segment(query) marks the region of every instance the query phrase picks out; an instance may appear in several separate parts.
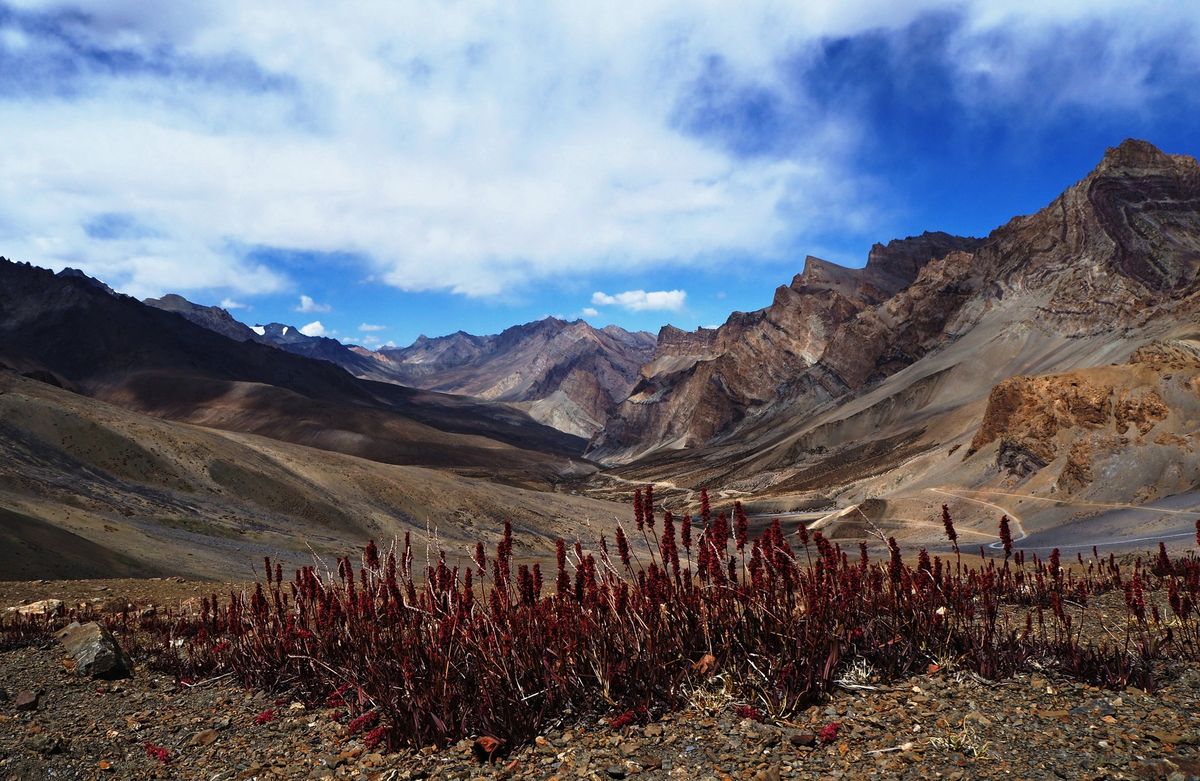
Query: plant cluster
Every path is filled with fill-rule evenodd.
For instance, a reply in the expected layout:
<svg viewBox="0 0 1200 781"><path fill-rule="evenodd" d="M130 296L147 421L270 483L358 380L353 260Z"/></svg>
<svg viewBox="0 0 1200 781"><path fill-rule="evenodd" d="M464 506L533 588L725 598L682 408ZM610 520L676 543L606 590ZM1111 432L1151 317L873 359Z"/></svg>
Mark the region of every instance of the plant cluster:
<svg viewBox="0 0 1200 781"><path fill-rule="evenodd" d="M55 627L56 616L26 615L14 611L7 616L0 615L0 652L44 644L50 640L52 632Z"/></svg>
<svg viewBox="0 0 1200 781"><path fill-rule="evenodd" d="M755 535L742 508L714 516L704 493L698 518L660 510L649 487L635 495L632 533L617 525L612 545L603 535L594 547L558 540L554 571L546 577L539 563L515 562L510 524L492 556L479 544L469 564L453 567L442 550L417 568L409 536L382 552L372 541L357 564L342 558L333 573L307 566L286 580L280 565L265 561L265 577L252 591L202 599L199 614L148 616L140 627L152 665L189 681L222 674L337 710L349 734L362 734L370 746L425 746L480 735L507 745L530 739L567 713L609 711L614 726L646 721L652 712L679 707L714 674L735 685L738 706L747 718L782 718L823 698L855 664L894 680L948 661L979 675L998 679L1035 665L1097 685L1154 687L1152 663L1162 659L1199 657L1200 558L1171 558L1163 547L1155 561L1123 567L1110 556L1064 565L1057 549L1045 560L1007 549L1004 559L963 558L948 509L942 519L953 548L948 559L920 550L915 566L905 561L895 540L888 537L886 558L873 560L865 543L852 554L801 524L787 532L777 520ZM1106 618L1092 602L1109 592L1124 614Z"/></svg>

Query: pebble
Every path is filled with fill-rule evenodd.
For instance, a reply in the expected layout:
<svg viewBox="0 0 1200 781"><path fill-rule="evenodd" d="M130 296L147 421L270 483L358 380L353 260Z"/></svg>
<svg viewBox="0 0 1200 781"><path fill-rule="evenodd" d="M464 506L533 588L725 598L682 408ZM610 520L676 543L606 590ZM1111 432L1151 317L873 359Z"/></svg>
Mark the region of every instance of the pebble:
<svg viewBox="0 0 1200 781"><path fill-rule="evenodd" d="M811 747L815 745L817 741L817 736L811 732L799 732L793 734L789 739L792 745L799 747Z"/></svg>

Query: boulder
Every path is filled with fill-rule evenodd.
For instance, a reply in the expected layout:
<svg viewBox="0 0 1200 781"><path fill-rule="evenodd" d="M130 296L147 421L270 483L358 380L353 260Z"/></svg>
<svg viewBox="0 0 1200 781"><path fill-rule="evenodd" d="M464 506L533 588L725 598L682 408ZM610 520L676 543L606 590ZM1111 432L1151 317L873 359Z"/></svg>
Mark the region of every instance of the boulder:
<svg viewBox="0 0 1200 781"><path fill-rule="evenodd" d="M93 678L117 678L128 677L131 665L117 642L107 630L95 622L81 624L74 622L58 633L56 637L74 661L76 675L88 675Z"/></svg>
<svg viewBox="0 0 1200 781"><path fill-rule="evenodd" d="M46 615L58 613L63 605L63 601L56 599L47 599L24 605L13 606L8 608L6 612L15 613L21 615Z"/></svg>

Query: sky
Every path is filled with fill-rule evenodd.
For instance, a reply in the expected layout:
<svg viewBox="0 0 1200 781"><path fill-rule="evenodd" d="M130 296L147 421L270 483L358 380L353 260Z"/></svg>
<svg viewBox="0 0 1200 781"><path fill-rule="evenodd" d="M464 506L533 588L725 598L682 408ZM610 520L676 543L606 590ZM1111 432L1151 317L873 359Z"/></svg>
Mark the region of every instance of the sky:
<svg viewBox="0 0 1200 781"><path fill-rule="evenodd" d="M689 0L498 2L412 0L164 3L139 0L18 1L0 4L0 255L50 268L76 267L138 298L174 292L206 305L222 305L246 323L281 322L370 347L455 332L490 333L547 315L654 331L667 322L688 329L722 323L731 311L764 307L810 255L861 267L872 244L933 229L977 236L1048 203L1127 136L1147 139L1170 153L1200 154L1200 3L1095 0L712 2Z"/></svg>

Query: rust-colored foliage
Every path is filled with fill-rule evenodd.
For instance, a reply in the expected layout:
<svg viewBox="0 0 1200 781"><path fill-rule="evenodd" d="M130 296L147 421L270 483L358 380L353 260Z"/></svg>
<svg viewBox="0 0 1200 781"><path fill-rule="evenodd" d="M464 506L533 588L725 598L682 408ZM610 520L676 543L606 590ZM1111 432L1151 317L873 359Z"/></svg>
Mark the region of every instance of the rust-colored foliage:
<svg viewBox="0 0 1200 781"><path fill-rule="evenodd" d="M435 550L422 568L414 568L409 539L383 552L371 543L358 564L343 558L332 575L307 566L285 582L278 567L264 561L265 581L251 592L203 599L200 616L152 615L141 622L151 663L183 680L230 674L242 681L333 709L373 746L418 747L478 736L485 759L494 759L498 750L532 738L569 709L576 714L608 709L614 725L645 720L650 712L683 706L695 688L719 673L738 701L764 718L784 718L825 697L848 665L864 660L883 679L900 679L929 669L930 659L953 658L974 673L997 679L1036 664L1096 686L1154 688L1150 665L1160 658L1199 659L1200 558L1166 556L1122 570L1112 557L1065 570L1056 551L1047 562L1018 555L949 564L925 551L910 566L893 539L883 560L873 559L865 545L852 558L819 532L786 534L778 521L753 538L739 505L732 520L701 506L696 526L655 505L649 487L633 501L639 548L618 525L614 561L604 540L593 549L559 540L555 548L555 589L543 589L540 565L513 561L512 527L508 525L490 562L479 545L463 570ZM1082 633L1092 596L1111 591L1125 596L1124 632ZM956 540L948 511L942 517L949 539ZM681 563L679 541L689 555Z"/></svg>
<svg viewBox="0 0 1200 781"><path fill-rule="evenodd" d="M144 747L145 753L151 758L156 760L162 764L169 764L170 760L170 754L169 750L159 745L149 742L145 742Z"/></svg>

